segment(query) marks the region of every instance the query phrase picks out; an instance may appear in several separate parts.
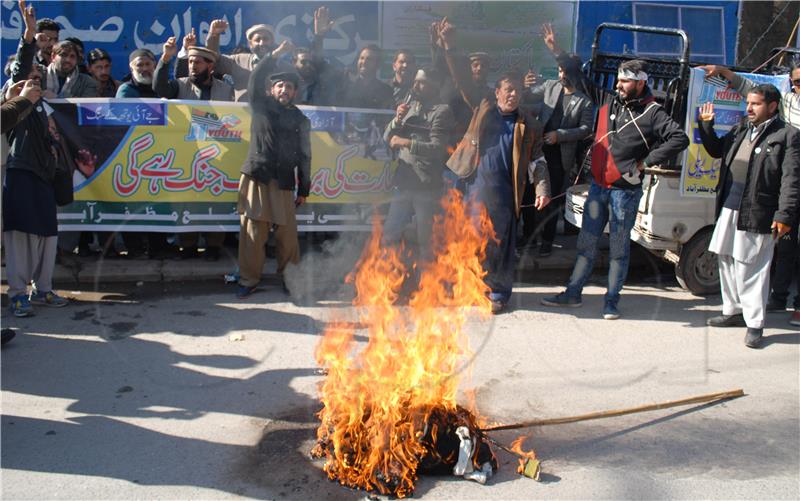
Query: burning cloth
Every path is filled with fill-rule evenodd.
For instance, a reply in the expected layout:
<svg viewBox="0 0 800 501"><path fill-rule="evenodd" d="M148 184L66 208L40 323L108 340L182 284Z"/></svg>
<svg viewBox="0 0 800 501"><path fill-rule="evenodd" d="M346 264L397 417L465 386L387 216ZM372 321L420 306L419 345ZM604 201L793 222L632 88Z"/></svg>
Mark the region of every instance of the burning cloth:
<svg viewBox="0 0 800 501"><path fill-rule="evenodd" d="M397 305L398 294L408 273L398 249L381 246L381 232L379 226L366 246L354 273L349 277L356 289L355 305L360 325L368 326L370 340L360 352L354 342L353 323L333 323L323 336L316 353L317 362L329 373L321 387L322 409L319 414L318 443L313 453L326 459L324 469L328 476L346 486L401 497L412 494L419 473L452 473L483 482L497 469L497 462L488 446L480 437L475 415L455 403L459 381L472 354L464 327L469 320L490 318L491 304L482 266L487 243L495 235L484 209L476 219L474 211L467 210L460 195L451 191L443 200L443 213L434 220L433 260L422 269L417 290L411 295L407 306Z"/></svg>

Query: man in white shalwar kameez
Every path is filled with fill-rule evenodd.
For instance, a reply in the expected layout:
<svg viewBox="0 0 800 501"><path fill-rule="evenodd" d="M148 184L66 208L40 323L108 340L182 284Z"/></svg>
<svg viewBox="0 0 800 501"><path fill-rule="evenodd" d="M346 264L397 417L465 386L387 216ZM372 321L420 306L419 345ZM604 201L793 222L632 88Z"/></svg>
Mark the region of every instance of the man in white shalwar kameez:
<svg viewBox="0 0 800 501"><path fill-rule="evenodd" d="M716 327L747 326L745 345L752 348L760 346L764 327L766 304L769 292L769 271L776 240L790 231L800 204L800 136L795 128L785 124L778 115L781 95L772 84L754 86L747 94L747 119L732 129L723 137L717 137L713 129L714 112L712 103L705 103L700 110L700 136L710 156L722 159L717 190L716 213L718 217L709 247L710 251L718 255L723 308L722 315L708 319L708 325Z"/></svg>

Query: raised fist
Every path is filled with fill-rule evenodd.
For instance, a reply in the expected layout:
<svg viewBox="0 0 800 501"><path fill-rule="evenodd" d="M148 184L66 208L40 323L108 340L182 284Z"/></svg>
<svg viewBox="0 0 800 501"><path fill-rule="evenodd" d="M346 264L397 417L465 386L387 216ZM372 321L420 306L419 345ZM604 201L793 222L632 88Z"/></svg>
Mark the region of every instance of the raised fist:
<svg viewBox="0 0 800 501"><path fill-rule="evenodd" d="M220 35L226 31L227 31L229 25L227 21L222 19L214 19L210 24L209 30L209 34L214 35Z"/></svg>
<svg viewBox="0 0 800 501"><path fill-rule="evenodd" d="M175 37L170 37L163 45L163 49L162 60L167 61L174 57L177 52L177 42Z"/></svg>

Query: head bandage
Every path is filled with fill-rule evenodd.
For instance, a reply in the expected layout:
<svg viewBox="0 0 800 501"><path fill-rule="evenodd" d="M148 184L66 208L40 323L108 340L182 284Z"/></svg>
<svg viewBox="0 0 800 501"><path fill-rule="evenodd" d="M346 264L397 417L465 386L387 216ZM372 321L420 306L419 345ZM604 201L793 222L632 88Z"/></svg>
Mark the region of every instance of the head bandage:
<svg viewBox="0 0 800 501"><path fill-rule="evenodd" d="M649 77L644 71L639 71L635 73L633 71L626 69L619 69L617 77L618 80L626 80L647 81Z"/></svg>

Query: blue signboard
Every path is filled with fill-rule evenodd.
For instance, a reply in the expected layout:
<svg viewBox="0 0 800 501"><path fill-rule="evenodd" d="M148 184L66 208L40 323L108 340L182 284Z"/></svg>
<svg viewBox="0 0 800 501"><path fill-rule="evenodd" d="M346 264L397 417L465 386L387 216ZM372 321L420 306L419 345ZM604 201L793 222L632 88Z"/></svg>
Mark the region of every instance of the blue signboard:
<svg viewBox="0 0 800 501"><path fill-rule="evenodd" d="M34 6L37 18L51 18L61 25L60 40L75 36L85 43L85 54L95 48L103 48L112 56L112 75L118 80L128 73L128 54L138 48L148 48L156 54L161 54L163 42L175 35L180 46L183 37L194 28L200 44L204 44L211 20L220 18L228 21L229 29L220 39L222 53L232 53L237 47L247 49L245 33L250 26L263 23L271 26L276 34L277 43L288 38L298 46L309 46L313 35L313 13L321 2L179 1L154 2L144 1L92 1L38 2L34 0L28 3ZM327 56L342 64L351 64L355 59L358 48L370 43L379 44L379 2L351 2L328 2L334 28L325 38L324 48ZM2 54L6 57L14 54L24 29L24 24L16 1L2 1L0 5L0 28L2 35Z"/></svg>
<svg viewBox="0 0 800 501"><path fill-rule="evenodd" d="M102 102L83 102L78 105L78 124L82 126L128 126L135 125L166 126L167 120L166 103L122 102L113 102L105 100Z"/></svg>

